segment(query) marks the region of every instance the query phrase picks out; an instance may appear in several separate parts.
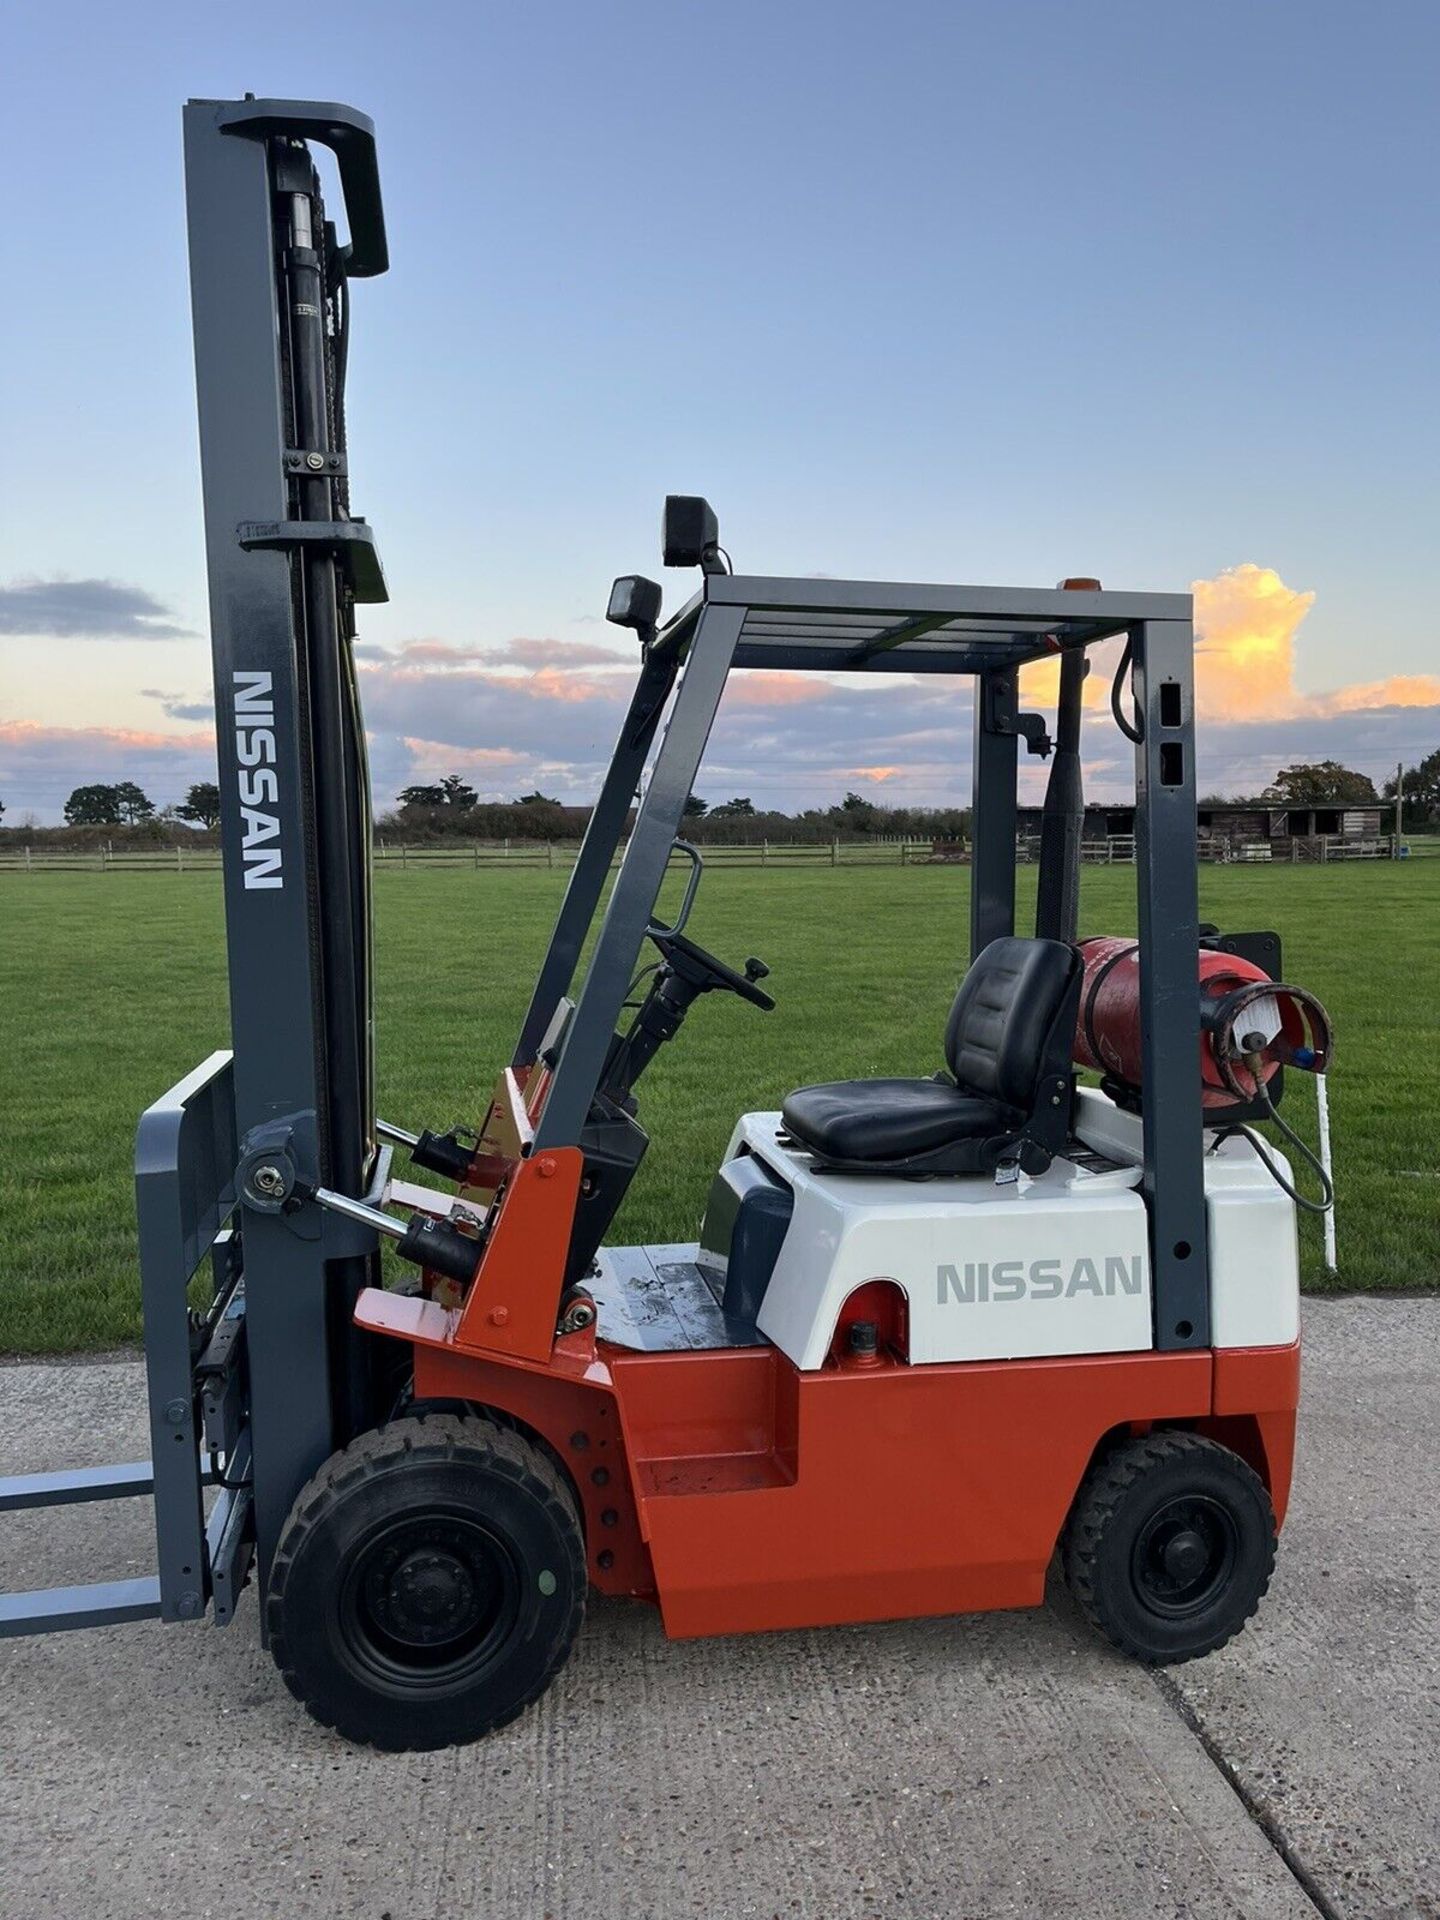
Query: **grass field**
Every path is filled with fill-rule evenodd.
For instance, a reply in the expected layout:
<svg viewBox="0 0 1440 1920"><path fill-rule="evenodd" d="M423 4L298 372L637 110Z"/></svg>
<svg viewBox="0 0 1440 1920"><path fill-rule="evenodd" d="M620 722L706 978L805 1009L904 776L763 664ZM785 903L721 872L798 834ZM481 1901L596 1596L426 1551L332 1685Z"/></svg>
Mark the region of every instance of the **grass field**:
<svg viewBox="0 0 1440 1920"><path fill-rule="evenodd" d="M130 1155L137 1113L227 1035L221 905L216 875L13 876L0 883L0 1039L7 1137L0 1173L0 1352L68 1351L132 1342L139 1332ZM818 1078L933 1071L964 945L969 877L962 868L710 872L691 930L732 961L757 952L771 964L779 1009L768 1016L722 995L702 1002L642 1085L642 1113L654 1141L616 1229L622 1241L690 1238L735 1113L778 1104L788 1088ZM1283 936L1288 976L1314 989L1332 1010L1338 1033L1331 1102L1339 1172L1339 1286L1401 1290L1440 1286L1440 993L1440 860L1314 868L1201 869L1201 914L1230 929L1275 926ZM477 1119L508 1051L563 887L563 874L382 871L376 880L381 1113L405 1126ZM1082 930L1133 931L1134 872L1116 868L1086 870ZM1317 1222L1302 1224L1307 1284L1325 1285ZM1313 1091L1297 1083L1286 1113L1313 1137ZM1022 926L1033 896L1033 874L1022 874Z"/></svg>

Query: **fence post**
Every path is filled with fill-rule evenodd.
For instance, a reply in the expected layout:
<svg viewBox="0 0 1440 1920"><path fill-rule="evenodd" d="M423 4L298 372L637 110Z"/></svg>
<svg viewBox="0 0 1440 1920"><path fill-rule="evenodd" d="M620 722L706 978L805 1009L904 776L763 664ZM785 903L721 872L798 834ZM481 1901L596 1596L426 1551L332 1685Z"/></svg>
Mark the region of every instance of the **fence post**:
<svg viewBox="0 0 1440 1920"><path fill-rule="evenodd" d="M908 866L908 842L902 839L900 849L900 863L903 867Z"/></svg>
<svg viewBox="0 0 1440 1920"><path fill-rule="evenodd" d="M401 851L402 865L402 869L408 865L408 847L402 843Z"/></svg>
<svg viewBox="0 0 1440 1920"><path fill-rule="evenodd" d="M183 873L183 848L178 842L175 849L176 853L177 873Z"/></svg>
<svg viewBox="0 0 1440 1920"><path fill-rule="evenodd" d="M25 863L27 872L32 871L32 865L31 848L28 844L25 849Z"/></svg>
<svg viewBox="0 0 1440 1920"><path fill-rule="evenodd" d="M547 841L546 845L547 863L547 869L553 870L554 864L554 843Z"/></svg>
<svg viewBox="0 0 1440 1920"><path fill-rule="evenodd" d="M838 837L832 839L831 858L832 867L839 865L839 842Z"/></svg>
<svg viewBox="0 0 1440 1920"><path fill-rule="evenodd" d="M768 862L768 838L762 841L761 852L762 856L761 863L764 867Z"/></svg>

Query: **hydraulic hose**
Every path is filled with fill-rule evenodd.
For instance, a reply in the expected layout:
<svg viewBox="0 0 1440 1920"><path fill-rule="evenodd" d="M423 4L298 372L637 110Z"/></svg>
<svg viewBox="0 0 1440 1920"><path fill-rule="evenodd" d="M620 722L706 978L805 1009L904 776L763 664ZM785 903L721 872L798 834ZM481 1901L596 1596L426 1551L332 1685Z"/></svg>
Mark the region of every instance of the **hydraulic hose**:
<svg viewBox="0 0 1440 1920"><path fill-rule="evenodd" d="M1286 1177L1270 1154L1267 1142L1249 1125L1237 1122L1217 1134L1217 1142L1237 1134L1242 1135L1249 1141L1269 1175L1297 1206L1309 1213L1322 1216L1332 1210L1335 1200L1333 1182L1318 1157L1280 1115L1271 1101L1267 1089L1261 1081L1258 1092L1269 1118L1313 1170L1320 1184L1322 1198L1318 1202L1306 1198Z"/></svg>
<svg viewBox="0 0 1440 1920"><path fill-rule="evenodd" d="M1124 736L1136 745L1141 744L1144 738L1143 729L1138 720L1132 721L1123 711L1122 690L1132 663L1133 651L1133 641L1127 636L1117 668L1111 684L1110 705L1115 724Z"/></svg>

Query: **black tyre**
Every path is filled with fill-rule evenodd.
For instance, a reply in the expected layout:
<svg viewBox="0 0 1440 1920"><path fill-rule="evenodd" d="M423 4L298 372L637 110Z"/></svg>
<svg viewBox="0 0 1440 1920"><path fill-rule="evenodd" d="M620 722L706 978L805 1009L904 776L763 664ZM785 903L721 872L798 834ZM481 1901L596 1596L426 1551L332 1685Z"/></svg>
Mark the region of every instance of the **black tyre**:
<svg viewBox="0 0 1440 1920"><path fill-rule="evenodd" d="M315 1718L350 1739L392 1750L437 1748L474 1739L510 1721L543 1692L568 1655L582 1619L587 1588L584 1541L572 1491L550 1458L521 1435L480 1418L444 1414L407 1418L360 1437L331 1458L300 1494L282 1532L265 1605L272 1652L287 1685Z"/></svg>
<svg viewBox="0 0 1440 1920"><path fill-rule="evenodd" d="M1252 1469L1234 1453L1206 1437L1185 1432L1159 1432L1120 1444L1097 1462L1080 1489L1061 1545L1064 1578L1088 1619L1122 1651L1148 1664L1184 1662L1212 1651L1231 1639L1255 1611L1268 1586L1275 1560L1276 1525L1267 1490Z"/></svg>

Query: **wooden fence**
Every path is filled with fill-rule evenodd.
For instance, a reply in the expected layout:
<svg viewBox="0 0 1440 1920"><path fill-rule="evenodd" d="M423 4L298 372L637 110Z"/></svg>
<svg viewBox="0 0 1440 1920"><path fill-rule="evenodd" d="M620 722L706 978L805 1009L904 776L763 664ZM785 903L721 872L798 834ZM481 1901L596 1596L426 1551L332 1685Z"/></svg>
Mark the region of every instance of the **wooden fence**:
<svg viewBox="0 0 1440 1920"><path fill-rule="evenodd" d="M701 848L708 867L853 867L969 864L969 848L953 842L880 839L855 842L762 842L748 845L712 844ZM54 849L43 845L0 848L0 872L185 873L219 872L222 858L217 847ZM570 870L578 853L578 844L516 841L414 847L377 841L374 851L376 869L408 871L436 868ZM1202 839L1197 848L1198 860L1209 863L1316 863L1397 857L1394 837L1363 841L1336 837L1243 843ZM1133 864L1134 836L1114 836L1083 843L1080 856L1087 865ZM1025 835L1017 841L1017 859L1026 864L1038 859L1039 838ZM1418 838L1407 846L1412 853L1440 852L1440 841Z"/></svg>
<svg viewBox="0 0 1440 1920"><path fill-rule="evenodd" d="M751 845L714 844L701 848L708 867L866 866L928 864L937 859L931 842L888 840L837 842L764 842ZM374 851L375 868L394 871L458 868L476 871L499 869L544 869L568 871L578 855L578 843L496 842L414 847L377 841ZM43 846L0 849L0 872L219 872L221 859L219 848L119 849L105 847L84 850L54 849Z"/></svg>

